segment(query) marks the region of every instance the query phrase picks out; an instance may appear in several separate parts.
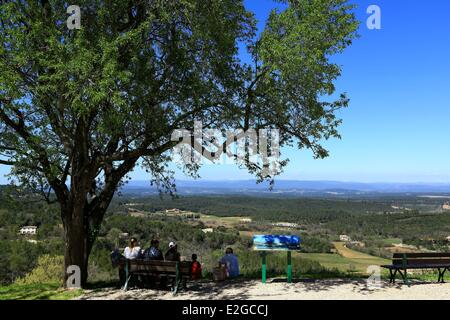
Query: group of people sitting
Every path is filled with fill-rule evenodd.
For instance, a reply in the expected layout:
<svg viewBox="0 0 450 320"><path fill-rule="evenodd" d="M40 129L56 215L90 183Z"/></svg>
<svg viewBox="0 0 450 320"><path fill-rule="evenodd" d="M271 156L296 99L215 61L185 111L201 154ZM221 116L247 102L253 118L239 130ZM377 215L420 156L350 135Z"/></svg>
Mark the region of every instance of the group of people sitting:
<svg viewBox="0 0 450 320"><path fill-rule="evenodd" d="M129 245L124 250L124 254L125 258L132 260L133 259L160 260L173 261L180 261L180 255L178 252L177 244L173 242L169 242L169 248L164 257L159 247L159 240L153 239L149 248L145 250L138 246L136 238L131 238Z"/></svg>
<svg viewBox="0 0 450 320"><path fill-rule="evenodd" d="M144 250L139 246L136 238L131 238L128 246L124 250L123 256L127 259L161 260L168 261L181 261L181 256L178 251L178 247L176 243L172 241L169 243L167 252L163 255L162 251L159 248L159 240L155 239L151 240L150 247ZM220 259L219 264L223 265L226 270L227 277L235 277L239 276L239 265L237 257L233 252L232 248L227 248L224 256ZM200 279L202 276L202 266L198 260L197 254L193 253L191 257L192 261L191 274L193 279Z"/></svg>

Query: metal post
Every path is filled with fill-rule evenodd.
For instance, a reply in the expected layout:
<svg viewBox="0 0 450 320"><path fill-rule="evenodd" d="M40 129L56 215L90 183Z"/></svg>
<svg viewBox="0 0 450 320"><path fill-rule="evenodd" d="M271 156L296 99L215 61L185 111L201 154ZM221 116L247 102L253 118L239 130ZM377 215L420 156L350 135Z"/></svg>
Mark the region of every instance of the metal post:
<svg viewBox="0 0 450 320"><path fill-rule="evenodd" d="M131 277L131 274L129 274L129 261L128 258L125 262L125 282L123 287L121 288L125 291L127 291L128 287L128 284Z"/></svg>
<svg viewBox="0 0 450 320"><path fill-rule="evenodd" d="M403 277L404 283L408 285L409 286L410 286L409 281L407 277L407 263L408 263L406 254L403 254L402 261L402 266L404 269L404 275Z"/></svg>
<svg viewBox="0 0 450 320"><path fill-rule="evenodd" d="M287 251L287 281L288 283L292 283L292 266L291 255L291 251Z"/></svg>
<svg viewBox="0 0 450 320"><path fill-rule="evenodd" d="M262 262L262 283L266 283L266 252L264 251L261 252Z"/></svg>

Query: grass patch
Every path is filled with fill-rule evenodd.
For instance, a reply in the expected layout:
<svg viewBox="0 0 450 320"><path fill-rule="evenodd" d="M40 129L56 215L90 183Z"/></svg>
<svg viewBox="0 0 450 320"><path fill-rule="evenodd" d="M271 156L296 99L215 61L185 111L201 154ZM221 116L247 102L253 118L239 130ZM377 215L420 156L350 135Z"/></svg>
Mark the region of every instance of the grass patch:
<svg viewBox="0 0 450 320"><path fill-rule="evenodd" d="M397 245L402 244L402 239L400 238L388 238L380 240L386 245Z"/></svg>
<svg viewBox="0 0 450 320"><path fill-rule="evenodd" d="M371 265L375 265L379 266L385 264L389 264L391 261L378 257L369 255L346 248L344 253L338 249L340 254L324 253L299 253L300 257L306 259L319 262L323 266L328 269L335 269L343 273L357 274L357 273L365 275L367 274L367 268Z"/></svg>
<svg viewBox="0 0 450 320"><path fill-rule="evenodd" d="M67 290L61 287L61 285L57 283L44 283L42 284L14 284L0 287L0 300L68 300L76 297L82 295L82 289Z"/></svg>
<svg viewBox="0 0 450 320"><path fill-rule="evenodd" d="M367 268L371 265L377 265L390 264L391 262L390 260L376 256L371 255L354 250L347 248L344 243L340 242L335 242L333 243L339 254L344 258L349 260L349 262L353 264L358 268L364 272L366 272Z"/></svg>

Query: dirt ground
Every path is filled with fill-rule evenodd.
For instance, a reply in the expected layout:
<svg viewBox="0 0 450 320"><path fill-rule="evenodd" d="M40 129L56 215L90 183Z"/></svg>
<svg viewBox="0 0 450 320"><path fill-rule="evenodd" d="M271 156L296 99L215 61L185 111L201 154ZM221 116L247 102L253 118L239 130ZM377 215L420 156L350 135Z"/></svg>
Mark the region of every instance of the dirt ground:
<svg viewBox="0 0 450 320"><path fill-rule="evenodd" d="M368 287L365 280L349 280L345 279L327 280L300 280L290 284L281 279L274 279L264 284L257 280L245 281L235 281L220 283L206 282L190 284L189 291L183 292L174 295L169 291L164 291L149 289L132 289L126 292L115 288L107 288L88 291L78 299L93 299L108 300L137 299L141 300L148 299L156 299L171 300L175 299L198 300L228 299L235 300L255 300L259 299L270 300L347 300L351 299L362 300L412 300L416 299L435 300L450 300L450 283L441 284L430 282L413 282L409 287L400 281L395 284L389 284L383 280L380 287Z"/></svg>

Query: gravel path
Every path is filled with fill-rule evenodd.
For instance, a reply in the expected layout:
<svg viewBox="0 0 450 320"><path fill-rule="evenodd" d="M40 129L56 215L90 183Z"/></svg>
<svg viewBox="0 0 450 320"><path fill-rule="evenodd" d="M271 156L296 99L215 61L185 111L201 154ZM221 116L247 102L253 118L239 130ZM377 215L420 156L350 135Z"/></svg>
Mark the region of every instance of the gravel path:
<svg viewBox="0 0 450 320"><path fill-rule="evenodd" d="M123 299L162 299L166 300L181 299L193 300L222 299L250 300L254 299L277 300L344 300L349 299L364 300L368 299L373 300L385 299L390 300L416 299L437 300L450 300L450 283L439 284L435 283L414 282L409 287L400 282L394 285L384 282L380 288L368 288L364 280L303 280L290 284L275 280L264 284L257 280L247 281L240 281L220 283L205 282L196 284L190 284L188 292L180 292L174 296L171 292L148 289L133 289L126 292L112 288L107 288L90 291L85 291L85 294L77 299L106 299L110 300Z"/></svg>

